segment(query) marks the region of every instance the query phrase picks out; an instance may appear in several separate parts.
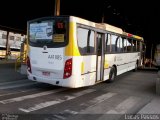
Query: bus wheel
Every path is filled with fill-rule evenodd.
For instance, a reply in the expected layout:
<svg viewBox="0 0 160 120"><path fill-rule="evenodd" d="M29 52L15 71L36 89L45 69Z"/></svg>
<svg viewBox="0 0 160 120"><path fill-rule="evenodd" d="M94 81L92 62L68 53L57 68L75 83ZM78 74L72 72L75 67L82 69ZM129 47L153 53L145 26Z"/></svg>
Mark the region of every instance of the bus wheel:
<svg viewBox="0 0 160 120"><path fill-rule="evenodd" d="M116 71L115 67L112 67L109 74L109 78L108 82L113 82L115 80L116 76Z"/></svg>

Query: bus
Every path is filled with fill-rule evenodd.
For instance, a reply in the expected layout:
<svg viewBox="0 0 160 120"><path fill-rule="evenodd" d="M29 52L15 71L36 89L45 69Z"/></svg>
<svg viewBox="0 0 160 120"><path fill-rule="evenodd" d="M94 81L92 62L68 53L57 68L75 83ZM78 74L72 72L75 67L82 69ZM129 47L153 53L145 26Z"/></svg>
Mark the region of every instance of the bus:
<svg viewBox="0 0 160 120"><path fill-rule="evenodd" d="M20 51L22 42L24 41L26 36L22 34L17 33L9 32L8 43L9 48L8 46L9 49L8 52L10 60L11 59L16 59L19 55L20 57Z"/></svg>
<svg viewBox="0 0 160 120"><path fill-rule="evenodd" d="M155 48L154 58L153 65L159 69L160 69L160 44L157 44Z"/></svg>
<svg viewBox="0 0 160 120"><path fill-rule="evenodd" d="M1 30L0 31L0 58L2 58L0 59L5 58L6 50L6 41L7 35L7 31Z"/></svg>
<svg viewBox="0 0 160 120"><path fill-rule="evenodd" d="M144 42L143 38L139 36L124 32L122 29L108 24L101 23L97 23L81 18L73 16L57 16L55 17L45 17L32 20L28 21L27 24L28 51L27 56L27 75L29 80L60 86L72 88L76 88L81 87L94 85L100 82L107 81L111 82L115 80L116 76L131 70L136 70L141 64L142 45Z"/></svg>
<svg viewBox="0 0 160 120"><path fill-rule="evenodd" d="M19 33L16 33L8 31L0 30L0 56L2 59L6 57L8 57L8 59L16 59L20 54L21 45L24 40L25 40L26 37L27 36ZM8 33L8 37L7 36L7 31ZM8 39L8 43L7 40L7 38Z"/></svg>

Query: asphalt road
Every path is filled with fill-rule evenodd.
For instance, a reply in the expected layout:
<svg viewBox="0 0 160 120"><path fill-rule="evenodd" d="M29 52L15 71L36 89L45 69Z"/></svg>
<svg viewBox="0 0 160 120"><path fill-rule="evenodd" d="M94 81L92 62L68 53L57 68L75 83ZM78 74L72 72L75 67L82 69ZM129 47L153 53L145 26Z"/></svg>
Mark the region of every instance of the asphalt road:
<svg viewBox="0 0 160 120"><path fill-rule="evenodd" d="M112 83L108 83L104 82L93 86L75 89L65 88L42 83L33 82L28 80L25 75L22 75L14 71L13 65L1 66L0 67L0 119L8 118L12 118L15 120L67 120L103 120L105 119L110 120L116 120L120 119L122 120L127 119L131 116L126 116L129 114L136 114L149 103L155 98L157 97L156 92L156 86L155 81L157 77L157 71L146 71L128 72L124 74L117 77L116 81Z"/></svg>

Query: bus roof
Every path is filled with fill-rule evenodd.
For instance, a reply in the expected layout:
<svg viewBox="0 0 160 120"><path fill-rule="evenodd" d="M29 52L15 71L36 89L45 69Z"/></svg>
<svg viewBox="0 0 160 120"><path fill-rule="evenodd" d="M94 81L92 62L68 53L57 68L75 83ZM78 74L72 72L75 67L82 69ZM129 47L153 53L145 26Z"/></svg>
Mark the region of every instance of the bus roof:
<svg viewBox="0 0 160 120"><path fill-rule="evenodd" d="M72 21L86 25L90 26L95 27L95 25L96 23L82 18L73 16L70 16L70 21Z"/></svg>
<svg viewBox="0 0 160 120"><path fill-rule="evenodd" d="M123 34L123 30L122 29L109 24L104 23L100 23L105 26L105 30L112 32L118 33L119 34Z"/></svg>
<svg viewBox="0 0 160 120"><path fill-rule="evenodd" d="M82 24L94 27L97 27L102 29L105 30L112 32L118 33L119 34L123 34L123 30L122 29L108 24L104 23L96 23L85 19L73 16L70 16L70 20L73 21L77 22L78 23L82 23Z"/></svg>
<svg viewBox="0 0 160 120"><path fill-rule="evenodd" d="M142 37L135 35L125 32L123 32L123 36L124 35L128 37L134 38L141 41L144 41L143 37Z"/></svg>

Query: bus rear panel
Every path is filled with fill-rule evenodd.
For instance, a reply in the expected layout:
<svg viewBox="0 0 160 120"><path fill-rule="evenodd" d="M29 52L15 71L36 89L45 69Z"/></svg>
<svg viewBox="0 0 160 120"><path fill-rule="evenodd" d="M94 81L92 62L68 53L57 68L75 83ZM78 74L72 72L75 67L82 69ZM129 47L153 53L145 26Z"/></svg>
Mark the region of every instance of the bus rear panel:
<svg viewBox="0 0 160 120"><path fill-rule="evenodd" d="M28 22L29 44L29 50L27 60L27 68L28 78L31 80L47 83L60 86L73 87L75 87L72 74L73 61L73 57L71 56L66 56L65 54L66 46L68 46L69 40L69 17L58 17L56 18L43 18ZM70 53L73 50L69 49L68 49Z"/></svg>

